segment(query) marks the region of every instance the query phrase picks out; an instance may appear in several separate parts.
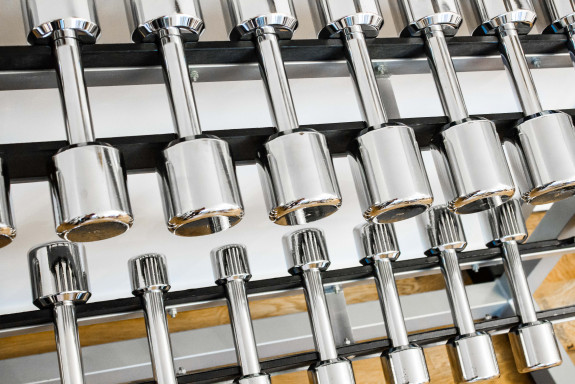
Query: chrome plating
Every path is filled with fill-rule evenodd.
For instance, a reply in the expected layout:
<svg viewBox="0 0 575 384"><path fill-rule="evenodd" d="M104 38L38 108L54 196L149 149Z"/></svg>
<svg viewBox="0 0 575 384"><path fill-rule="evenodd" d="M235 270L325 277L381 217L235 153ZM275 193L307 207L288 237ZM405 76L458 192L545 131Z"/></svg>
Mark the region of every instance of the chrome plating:
<svg viewBox="0 0 575 384"><path fill-rule="evenodd" d="M402 13L406 27L401 34L403 36L420 36L424 33L426 29L432 26L440 26L446 35L455 35L462 22L461 12L457 0L400 0L399 3L403 12Z"/></svg>
<svg viewBox="0 0 575 384"><path fill-rule="evenodd" d="M490 34L495 34L498 28L502 27L507 24L514 24L520 34L527 34L533 26L537 18L533 5L531 0L508 0L504 1L496 0L473 0L474 9L480 25L473 32L474 35Z"/></svg>
<svg viewBox="0 0 575 384"><path fill-rule="evenodd" d="M378 1L372 0L355 1L351 0L309 0L309 2L316 31L318 31L319 38L340 38L343 31L347 28L355 26L359 26L366 38L373 38L377 36L384 22Z"/></svg>

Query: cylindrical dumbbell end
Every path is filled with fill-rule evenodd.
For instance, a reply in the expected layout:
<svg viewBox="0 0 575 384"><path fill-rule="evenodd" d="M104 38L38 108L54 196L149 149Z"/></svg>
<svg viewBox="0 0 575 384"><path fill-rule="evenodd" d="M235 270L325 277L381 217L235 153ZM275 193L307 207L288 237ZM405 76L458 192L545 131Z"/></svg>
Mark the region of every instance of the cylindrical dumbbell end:
<svg viewBox="0 0 575 384"><path fill-rule="evenodd" d="M506 241L513 241L522 242L527 236L527 230L521 209L520 201L512 199L505 203L488 211L489 220L492 236L492 243L496 245Z"/></svg>
<svg viewBox="0 0 575 384"><path fill-rule="evenodd" d="M348 155L364 219L381 223L391 223L411 218L424 212L433 203L433 197L419 148L413 131L409 126L393 124L362 131L358 137L352 141L348 149Z"/></svg>
<svg viewBox="0 0 575 384"><path fill-rule="evenodd" d="M158 168L165 215L168 228L175 235L189 237L207 235L227 230L240 222L244 214L243 206L233 162L228 144L224 141L212 136L203 135L183 138L171 143L162 153L161 163Z"/></svg>
<svg viewBox="0 0 575 384"><path fill-rule="evenodd" d="M477 332L473 334L458 336L447 342L449 360L454 371L454 378L457 383L465 383L493 379L499 377L500 373L491 338L487 333Z"/></svg>
<svg viewBox="0 0 575 384"><path fill-rule="evenodd" d="M399 1L406 26L400 34L405 37L412 36L420 36L425 29L431 26L436 25L441 26L446 35L455 35L462 22L461 10L460 12L459 5L456 1L446 2L442 2L440 6L436 6L435 1L403 0Z"/></svg>
<svg viewBox="0 0 575 384"><path fill-rule="evenodd" d="M22 2L24 22L29 31L28 36L28 41L32 44L47 44L51 43L54 31L59 29L74 30L78 39L83 43L95 43L100 33L97 16L93 0L60 0L57 2L50 0L26 0Z"/></svg>
<svg viewBox="0 0 575 384"><path fill-rule="evenodd" d="M494 34L498 28L506 24L514 24L520 34L527 34L535 23L537 16L530 1L501 1L479 0L473 0L474 9L478 19L481 24L474 30L473 35L483 35Z"/></svg>
<svg viewBox="0 0 575 384"><path fill-rule="evenodd" d="M265 144L258 154L258 167L270 220L279 225L298 225L308 223L322 219L336 212L342 204L342 199L325 136L311 129L298 129L291 132L281 132L271 137Z"/></svg>
<svg viewBox="0 0 575 384"><path fill-rule="evenodd" d="M240 377L235 380L234 379L234 384L270 384L271 382L271 378L269 374L263 373L253 375L245 376Z"/></svg>
<svg viewBox="0 0 575 384"><path fill-rule="evenodd" d="M128 263L131 279L132 290L135 295L139 295L150 290L161 290L165 292L170 289L165 256L161 254L152 253L138 256L130 259Z"/></svg>
<svg viewBox="0 0 575 384"><path fill-rule="evenodd" d="M355 379L351 362L344 358L340 357L336 359L327 361L321 361L310 366L308 373L313 384L355 384Z"/></svg>
<svg viewBox="0 0 575 384"><path fill-rule="evenodd" d="M352 0L339 0L315 1L310 1L310 5L312 9L312 15L316 29L319 33L319 38L338 38L344 29L356 25L361 26L362 30L366 37L373 38L377 36L383 24L383 17L377 0L368 0L359 2Z"/></svg>
<svg viewBox="0 0 575 384"><path fill-rule="evenodd" d="M182 37L186 42L193 41L197 41L204 29L204 24L199 0L125 0L126 12L128 16L130 31L132 31L132 38L134 42L148 42L153 41L157 38L157 34L160 29L169 28L176 28L180 29Z"/></svg>
<svg viewBox="0 0 575 384"><path fill-rule="evenodd" d="M432 207L428 212L428 220L427 229L430 241L431 249L436 251L440 251L444 249L462 250L467 244L461 221L459 217L445 206L438 206L436 207Z"/></svg>
<svg viewBox="0 0 575 384"><path fill-rule="evenodd" d="M375 260L385 258L396 260L399 256L400 252L395 232L394 226L390 224L365 223L354 227L354 233L355 241L361 263L365 265L372 264Z"/></svg>
<svg viewBox="0 0 575 384"><path fill-rule="evenodd" d="M217 284L224 284L229 280L234 280L239 279L247 281L251 278L251 274L247 256L247 250L245 246L238 244L233 244L217 248L211 251L211 258L214 276Z"/></svg>
<svg viewBox="0 0 575 384"><path fill-rule="evenodd" d="M510 342L517 368L520 373L525 373L556 366L562 364L562 359L553 328L553 325L547 321L537 321L539 322L520 325L511 329L509 333Z"/></svg>
<svg viewBox="0 0 575 384"><path fill-rule="evenodd" d="M298 25L298 23L292 0L228 0L223 2L228 9L224 9L224 15L227 28L231 40L248 40L252 39L257 29L263 27L272 27L280 39L291 39Z"/></svg>
<svg viewBox="0 0 575 384"><path fill-rule="evenodd" d="M575 24L575 3L568 0L544 0L543 2L550 18L550 25L543 31L546 33L562 33L571 26Z"/></svg>
<svg viewBox="0 0 575 384"><path fill-rule="evenodd" d="M35 305L40 308L48 307L60 302L69 301L76 303L82 303L87 301L91 295L88 282L85 252L83 245L75 243L63 242L51 242L32 248L28 253L28 258L32 288L32 294Z"/></svg>
<svg viewBox="0 0 575 384"><path fill-rule="evenodd" d="M283 241L288 271L292 274L300 274L304 269L316 268L322 270L326 270L330 264L325 238L322 230L313 228L307 228L287 234L283 237Z"/></svg>
<svg viewBox="0 0 575 384"><path fill-rule="evenodd" d="M384 352L381 357L384 374L387 383L394 384L425 384L430 382L430 379L424 354L423 349L414 344L390 349Z"/></svg>

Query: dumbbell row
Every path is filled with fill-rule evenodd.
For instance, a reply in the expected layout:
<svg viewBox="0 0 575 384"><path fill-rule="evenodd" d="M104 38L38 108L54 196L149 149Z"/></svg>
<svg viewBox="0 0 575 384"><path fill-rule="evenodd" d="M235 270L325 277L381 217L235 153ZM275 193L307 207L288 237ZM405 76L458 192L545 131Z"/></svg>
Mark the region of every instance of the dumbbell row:
<svg viewBox="0 0 575 384"><path fill-rule="evenodd" d="M40 308L53 307L62 382L81 383L82 369L74 306L90 298L83 247L77 243L55 242L31 249L29 256L34 302ZM429 210L430 255L439 253L455 326L459 334L447 343L456 382L468 382L490 379L499 376L499 370L489 335L475 329L455 250L465 247L465 239L458 216L442 205ZM373 267L388 336L391 340L391 348L382 355L383 369L390 383L425 383L430 381L422 348L409 342L391 266L399 253L393 227L389 224L366 223L356 227L355 234L361 262ZM561 364L561 359L551 323L537 320L517 249L517 241L522 241L525 236L521 231L524 224L516 200L490 211L494 244L503 244L505 268L512 285L517 312L522 323L509 333L518 371L529 372ZM350 361L338 356L320 274L330 266L326 242L321 229L303 229L284 236L284 248L289 272L302 278L315 343L319 361L310 367L310 379L316 383L354 383L354 377ZM216 283L225 286L238 360L242 373L239 383L269 383L269 375L261 372L244 283L251 278L245 247L237 244L214 249L211 256ZM165 257L157 254L145 254L129 261L133 293L141 298L145 316L154 376L158 383L176 383L163 297L169 289Z"/></svg>
<svg viewBox="0 0 575 384"><path fill-rule="evenodd" d="M94 43L100 32L93 3L85 0L65 0L55 7L45 0L25 0L24 4L30 44L51 44L55 58L69 145L54 155L51 185L57 234L70 241L94 241L116 236L126 231L133 222L120 153L111 146L95 142L89 103L83 76L79 45ZM168 229L179 236L195 236L222 231L239 223L244 213L231 156L226 142L202 134L183 48L183 42L197 40L204 28L198 2L182 0L126 0L133 41L157 42L160 50L178 138L164 149L159 169ZM290 0L259 1L227 0L224 7L229 13L228 27L231 40L251 40L255 44L277 132L265 144L258 153L265 198L270 220L280 225L296 225L318 220L337 211L341 204L341 195L324 136L316 131L299 127L278 41L291 38L298 24ZM316 1L313 13L320 38L342 38L367 127L348 148L364 219L382 223L396 222L422 213L432 204L433 198L413 130L405 126L388 123L384 107L380 99L365 40L376 36L383 22L377 1ZM437 10L431 1L402 0L401 4L406 26L401 35L423 37L444 110L451 122L436 135L433 146L435 162L443 182L452 187L445 196L448 208L461 214L478 212L502 204L514 194L515 187L493 124L485 119L469 118L444 37L455 34L462 20L457 0L444 1ZM542 110L516 34L528 31L536 16L529 1L504 3L478 0L474 4L483 23L475 33L495 33L499 36L502 55L512 77L526 116L516 126L515 153L528 180L519 189L524 200L533 204L554 202L571 196L575 180L575 160L571 149L575 144L575 132L569 115ZM15 233L6 190L0 200L5 244L9 243Z"/></svg>

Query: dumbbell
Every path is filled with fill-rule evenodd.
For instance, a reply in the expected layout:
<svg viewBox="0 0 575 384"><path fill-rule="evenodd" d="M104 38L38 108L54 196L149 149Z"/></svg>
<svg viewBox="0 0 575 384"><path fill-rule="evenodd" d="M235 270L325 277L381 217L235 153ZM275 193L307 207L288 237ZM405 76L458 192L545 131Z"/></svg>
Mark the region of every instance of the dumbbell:
<svg viewBox="0 0 575 384"><path fill-rule="evenodd" d="M54 327L61 380L63 384L79 384L84 383L84 376L77 324L75 305L87 302L91 295L89 290L86 266L85 250L81 244L65 242L51 242L33 248L29 251L28 255L33 301L36 306L41 309L51 308L53 312Z"/></svg>
<svg viewBox="0 0 575 384"><path fill-rule="evenodd" d="M425 170L413 129L402 124L390 124L381 99L367 46L366 39L376 37L383 23L378 1L370 0L359 2L351 0L316 0L310 2L319 39L339 38L344 42L348 64L355 86L365 121L367 126L351 144L348 152L363 216L366 220L386 223L404 220L422 213L430 206L433 199Z"/></svg>
<svg viewBox="0 0 575 384"><path fill-rule="evenodd" d="M518 242L523 242L527 236L527 231L518 200L513 199L500 206L488 211L492 242L487 245L501 247L505 271L514 299L516 313L520 319L520 324L510 330L509 336L518 372L525 373L560 365L562 361L552 324L547 321L538 320L532 297L524 271L518 246Z"/></svg>
<svg viewBox="0 0 575 384"><path fill-rule="evenodd" d="M7 246L13 241L16 236L16 231L11 203L10 190L10 182L7 168L5 160L0 157L0 248Z"/></svg>
<svg viewBox="0 0 575 384"><path fill-rule="evenodd" d="M503 61L512 80L523 111L524 117L516 123L512 142L517 150L517 160L523 168L528 180L525 186L520 185L521 196L526 202L536 205L559 201L575 194L575 131L571 117L565 113L543 109L520 42L519 35L529 33L537 17L530 0L493 1L489 0L473 0L475 10L481 24L474 30L474 35L497 35L499 42L499 48Z"/></svg>
<svg viewBox="0 0 575 384"><path fill-rule="evenodd" d="M386 330L391 343L391 348L383 353L381 359L387 383L404 384L418 384L429 383L430 379L424 354L422 348L415 344L409 342L392 267L392 263L398 258L400 253L394 228L392 224L365 223L354 228L354 233L361 264L372 266L384 319Z"/></svg>
<svg viewBox="0 0 575 384"><path fill-rule="evenodd" d="M446 42L446 36L455 35L462 21L457 0L446 0L439 2L431 0L400 0L406 26L401 33L402 37L417 36L423 38L429 63L436 83L444 111L450 121L433 137L432 148L436 165L452 185L447 206L456 213L465 214L481 211L500 204L513 196L515 188L494 123L486 119L469 116L457 77Z"/></svg>
<svg viewBox="0 0 575 384"><path fill-rule="evenodd" d="M322 281L321 272L326 271L330 264L324 233L319 229L307 228L285 235L283 239L285 255L289 273L293 275L301 275L316 349L319 355L319 361L310 366L308 373L311 382L318 384L354 384L355 380L351 362L344 358L338 356Z"/></svg>
<svg viewBox="0 0 575 384"><path fill-rule="evenodd" d="M164 295L170 288L167 272L166 259L162 254L146 254L130 259L128 263L133 294L141 299L146 325L148 340L154 378L158 384L177 384L175 373L171 344L164 303Z"/></svg>
<svg viewBox="0 0 575 384"><path fill-rule="evenodd" d="M427 219L427 229L430 241L429 255L438 256L441 270L445 280L447 293L453 317L454 324L458 335L447 342L448 354L456 382L472 382L491 379L499 377L500 373L490 335L476 330L458 261L457 251L462 249L467 245L460 218L444 205L439 205L429 208Z"/></svg>
<svg viewBox="0 0 575 384"><path fill-rule="evenodd" d="M202 134L201 127L189 71L185 56L184 43L198 40L204 29L200 6L198 0L125 0L126 8L133 42L154 42L158 45L163 61L163 68L177 135L177 139L173 141L162 151L158 169L167 226L172 233L181 236L196 236L210 234L225 230L239 223L243 216L244 210L229 146L226 142L214 136Z"/></svg>
<svg viewBox="0 0 575 384"><path fill-rule="evenodd" d="M279 45L279 40L291 38L298 24L294 11L292 0L222 0L231 40L250 40L254 42L257 50L260 68L271 110L271 114L278 132L270 137L258 152L257 159L266 205L270 220L279 225L296 225L319 220L336 212L341 205L342 199L325 136L312 129L299 127L295 109Z"/></svg>
<svg viewBox="0 0 575 384"><path fill-rule="evenodd" d="M575 4L569 0L544 0L545 7L551 20L551 24L545 28L544 33L564 33L569 37L568 46L571 53L571 57L575 64Z"/></svg>
<svg viewBox="0 0 575 384"><path fill-rule="evenodd" d="M214 249L211 253L211 257L216 284L225 286L228 308L234 339L238 363L241 367L242 375L233 382L240 384L270 384L271 380L269 375L261 370L246 291L246 282L250 280L251 274L248 262L246 248L242 245L233 244Z"/></svg>
<svg viewBox="0 0 575 384"><path fill-rule="evenodd" d="M54 58L69 145L59 150L52 158L50 181L56 231L59 236L70 241L83 242L107 239L124 233L131 227L133 220L126 183L126 176L120 152L107 144L95 141L93 125L81 58L81 44L94 44L100 33L93 0L61 0L56 2L49 0L22 0L25 23L29 29L28 42L35 45L51 45Z"/></svg>

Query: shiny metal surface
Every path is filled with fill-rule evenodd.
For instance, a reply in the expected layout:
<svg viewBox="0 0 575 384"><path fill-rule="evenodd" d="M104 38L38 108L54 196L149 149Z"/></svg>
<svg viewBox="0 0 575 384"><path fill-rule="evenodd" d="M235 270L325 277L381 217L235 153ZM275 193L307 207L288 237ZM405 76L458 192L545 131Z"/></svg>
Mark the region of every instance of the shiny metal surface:
<svg viewBox="0 0 575 384"><path fill-rule="evenodd" d="M84 384L84 377L75 308L76 303L85 303L90 297L86 267L86 260L84 248L81 244L62 242L53 242L40 245L31 249L28 254L28 258L32 288L32 295L35 305L40 308L53 307L54 328L61 380L63 384Z"/></svg>
<svg viewBox="0 0 575 384"><path fill-rule="evenodd" d="M565 32L567 28L575 23L575 3L571 0L543 0L542 3L549 16L551 22L544 32L562 33Z"/></svg>
<svg viewBox="0 0 575 384"><path fill-rule="evenodd" d="M519 372L524 373L550 368L561 364L562 360L559 348L552 324L547 321L538 321L534 323L523 324L510 330L509 337L517 368Z"/></svg>
<svg viewBox="0 0 575 384"><path fill-rule="evenodd" d="M294 274L299 274L308 269L313 268L318 269L322 271L327 270L330 264L325 237L322 230L314 228L306 228L289 233L283 236L283 245L286 262L289 273Z"/></svg>
<svg viewBox="0 0 575 384"><path fill-rule="evenodd" d="M140 297L144 313L150 354L154 379L159 384L177 384L169 332L164 303L164 295L170 288L167 274L166 257L160 254L146 254L130 259L128 263L132 286L133 294Z"/></svg>
<svg viewBox="0 0 575 384"><path fill-rule="evenodd" d="M382 26L384 21L380 7L377 0L363 0L359 1L349 0L309 0L309 4L312 11L312 16L315 28L318 33L319 38L337 38L341 37L341 32L350 27L355 26L360 27L364 35L368 38L373 38L377 36Z"/></svg>
<svg viewBox="0 0 575 384"><path fill-rule="evenodd" d="M422 348L414 344L410 344L405 346L397 348L391 348L383 353L381 358L385 378L387 383L402 384L425 384L430 382L430 379L424 353Z"/></svg>
<svg viewBox="0 0 575 384"><path fill-rule="evenodd" d="M467 243L462 226L461 219L444 205L439 205L431 208L427 214L427 221L426 225L431 247L434 252L438 252L447 249L460 250L464 249Z"/></svg>
<svg viewBox="0 0 575 384"><path fill-rule="evenodd" d="M66 240L84 242L102 240L122 234L130 228L133 222L133 218L126 185L126 177L122 164L120 152L116 149L105 144L95 143L89 143L84 145L77 145L64 148L52 157L53 169L51 176L51 190L56 230L58 235Z"/></svg>
<svg viewBox="0 0 575 384"><path fill-rule="evenodd" d="M0 249L10 244L16 236L16 230L13 212L12 209L10 193L10 181L6 162L0 157Z"/></svg>
<svg viewBox="0 0 575 384"><path fill-rule="evenodd" d="M32 296L35 305L40 308L50 307L57 303L67 301L81 303L86 302L90 297L86 265L85 248L80 244L61 241L43 244L33 248L28 253L28 259L32 289Z"/></svg>
<svg viewBox="0 0 575 384"><path fill-rule="evenodd" d="M355 227L353 232L358 256L362 264L368 265L379 259L388 259L395 261L400 256L400 251L394 227L392 224L363 223Z"/></svg>
<svg viewBox="0 0 575 384"><path fill-rule="evenodd" d="M157 40L158 34L161 30L174 28L178 29L184 41L197 41L204 29L204 24L199 0L125 0L126 14L128 15L129 29L132 33L132 40L135 42L149 42Z"/></svg>
<svg viewBox="0 0 575 384"><path fill-rule="evenodd" d="M202 135L183 138L172 142L162 153L161 162L158 168L161 189L163 197L165 217L168 229L178 236L196 236L205 235L222 231L232 227L240 221L244 214L243 205L233 163L228 144L224 141L215 137Z"/></svg>
<svg viewBox="0 0 575 384"><path fill-rule="evenodd" d="M225 21L231 40L249 40L253 39L256 30L266 26L271 27L280 39L291 39L298 23L292 0L221 0Z"/></svg>
<svg viewBox="0 0 575 384"><path fill-rule="evenodd" d="M238 383L250 384L271 383L270 376L261 370L249 307L245 284L251 277L248 262L246 248L242 245L229 245L212 250L211 257L216 283L225 287L229 313L238 363L241 367L242 375L234 381Z"/></svg>
<svg viewBox="0 0 575 384"><path fill-rule="evenodd" d="M258 154L258 167L270 220L281 225L294 225L312 222L328 216L336 212L341 205L342 199L332 162L327 146L325 136L311 129L298 129L290 133L281 132L271 137L265 144Z"/></svg>
<svg viewBox="0 0 575 384"><path fill-rule="evenodd" d="M456 337L447 343L448 356L452 367L455 381L458 383L474 382L499 378L500 373L492 343L491 338L487 333L479 332Z"/></svg>
<svg viewBox="0 0 575 384"><path fill-rule="evenodd" d="M507 202L493 209L487 211L488 218L491 232L491 244L498 245L503 242L510 241L522 242L526 239L528 234L521 208L521 203L516 199L512 199Z"/></svg>
<svg viewBox="0 0 575 384"><path fill-rule="evenodd" d="M440 26L446 35L450 36L456 34L458 29L462 22L461 12L459 8L459 4L457 0L400 0L399 2L406 27L401 33L402 36L419 36L425 33L428 27L433 26Z"/></svg>
<svg viewBox="0 0 575 384"><path fill-rule="evenodd" d="M355 384L355 379L351 362L344 358L337 358L325 361L321 361L313 365L309 368L308 375L310 383L317 384Z"/></svg>
<svg viewBox="0 0 575 384"><path fill-rule="evenodd" d="M21 0L25 27L29 30L28 37L28 41L32 44L52 44L53 33L57 30L73 30L76 34L78 39L83 43L95 43L100 33L94 0L59 0L55 2L51 0Z"/></svg>
<svg viewBox="0 0 575 384"><path fill-rule="evenodd" d="M537 17L531 0L472 0L472 4L474 8L479 26L473 31L474 35L491 34L495 34L497 29L507 24L515 24L520 34L527 34L533 26Z"/></svg>

